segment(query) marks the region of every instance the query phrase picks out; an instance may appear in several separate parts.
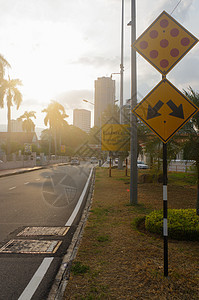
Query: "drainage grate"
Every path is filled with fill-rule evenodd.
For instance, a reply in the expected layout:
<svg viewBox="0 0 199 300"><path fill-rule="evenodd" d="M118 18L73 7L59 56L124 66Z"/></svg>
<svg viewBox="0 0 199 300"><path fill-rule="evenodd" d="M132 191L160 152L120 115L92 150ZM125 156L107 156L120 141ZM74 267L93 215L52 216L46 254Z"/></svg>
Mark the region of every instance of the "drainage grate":
<svg viewBox="0 0 199 300"><path fill-rule="evenodd" d="M16 253L35 254L42 254L42 253L46 254L55 253L61 244L63 242L54 240L51 241L45 240L10 240L7 244L0 248L0 253Z"/></svg>
<svg viewBox="0 0 199 300"><path fill-rule="evenodd" d="M64 236L68 231L70 227L26 227L24 230L17 234L17 236Z"/></svg>

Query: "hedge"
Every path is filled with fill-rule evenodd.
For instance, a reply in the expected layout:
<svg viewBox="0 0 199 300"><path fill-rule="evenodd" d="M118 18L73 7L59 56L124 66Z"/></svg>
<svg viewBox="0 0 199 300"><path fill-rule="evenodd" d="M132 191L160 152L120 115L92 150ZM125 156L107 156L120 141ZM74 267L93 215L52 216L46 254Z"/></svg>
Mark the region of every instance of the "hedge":
<svg viewBox="0 0 199 300"><path fill-rule="evenodd" d="M175 239L178 240L186 240L199 241L199 216L196 215L196 210L194 209L168 209L168 234L169 238ZM156 233L162 235L163 229L163 210L157 210L150 213L147 217L146 215L145 223L145 227L149 232Z"/></svg>

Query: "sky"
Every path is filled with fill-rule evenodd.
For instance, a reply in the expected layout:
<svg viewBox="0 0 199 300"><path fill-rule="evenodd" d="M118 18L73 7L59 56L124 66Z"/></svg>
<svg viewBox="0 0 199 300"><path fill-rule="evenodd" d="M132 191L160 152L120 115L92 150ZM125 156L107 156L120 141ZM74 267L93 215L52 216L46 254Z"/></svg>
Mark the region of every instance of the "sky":
<svg viewBox="0 0 199 300"><path fill-rule="evenodd" d="M109 76L113 73L120 73L121 47L121 10L122 0L17 0L0 0L0 53L10 63L11 67L8 72L11 79L19 78L24 85L20 88L23 96L23 101L18 111L12 106L12 119L16 119L26 111L35 111L38 118L34 121L37 127L45 128L43 120L46 114L41 111L47 107L51 100L55 100L62 104L69 116L67 120L70 125L73 121L72 114L74 108L82 108L91 110L93 115L93 104L83 102L84 98L94 103L94 82L98 77ZM199 39L199 21L198 17L199 7L199 0L136 0L137 31L137 38L160 14L164 10L195 36ZM194 90L199 91L199 43L168 73L167 78L180 90L187 89L190 85ZM137 53L137 80L138 102L161 80L161 74L141 56ZM131 0L124 0L124 101L130 98L131 92L130 64L131 42L130 26L126 26L131 19ZM120 91L120 74L114 74L112 78L116 81L116 99L119 99ZM0 112L0 124L7 124L7 111L5 106Z"/></svg>

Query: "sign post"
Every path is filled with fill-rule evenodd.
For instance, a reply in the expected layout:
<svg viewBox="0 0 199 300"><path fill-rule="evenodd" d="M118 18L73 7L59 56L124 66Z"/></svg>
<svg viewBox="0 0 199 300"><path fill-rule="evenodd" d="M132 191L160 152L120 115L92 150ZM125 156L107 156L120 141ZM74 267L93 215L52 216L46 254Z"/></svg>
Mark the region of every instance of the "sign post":
<svg viewBox="0 0 199 300"><path fill-rule="evenodd" d="M168 236L167 213L167 143L179 129L187 123L192 116L199 111L199 109L174 86L166 79L166 75L199 40L195 37L167 13L164 10L160 15L145 31L133 44L133 48L137 51L162 74L162 81L157 84L152 90L132 111L139 118L163 141L163 227L164 249L164 276L168 277Z"/></svg>
<svg viewBox="0 0 199 300"><path fill-rule="evenodd" d="M163 143L163 228L164 246L164 276L167 277L168 275L168 234L167 215L167 144L165 143Z"/></svg>

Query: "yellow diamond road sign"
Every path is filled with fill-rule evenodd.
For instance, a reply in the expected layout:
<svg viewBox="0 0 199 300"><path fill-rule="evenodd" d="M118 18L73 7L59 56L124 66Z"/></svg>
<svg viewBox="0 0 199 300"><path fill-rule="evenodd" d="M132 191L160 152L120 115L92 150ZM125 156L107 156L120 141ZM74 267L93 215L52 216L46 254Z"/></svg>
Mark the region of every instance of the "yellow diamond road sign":
<svg viewBox="0 0 199 300"><path fill-rule="evenodd" d="M174 19L170 15L163 11L160 15L145 31L134 43L132 46L150 63L161 73L165 76L183 57L199 40L195 37Z"/></svg>
<svg viewBox="0 0 199 300"><path fill-rule="evenodd" d="M133 113L134 113L166 144L172 136L197 112L199 111L197 107L187 98L174 86L166 79L162 79L156 87L133 109Z"/></svg>

